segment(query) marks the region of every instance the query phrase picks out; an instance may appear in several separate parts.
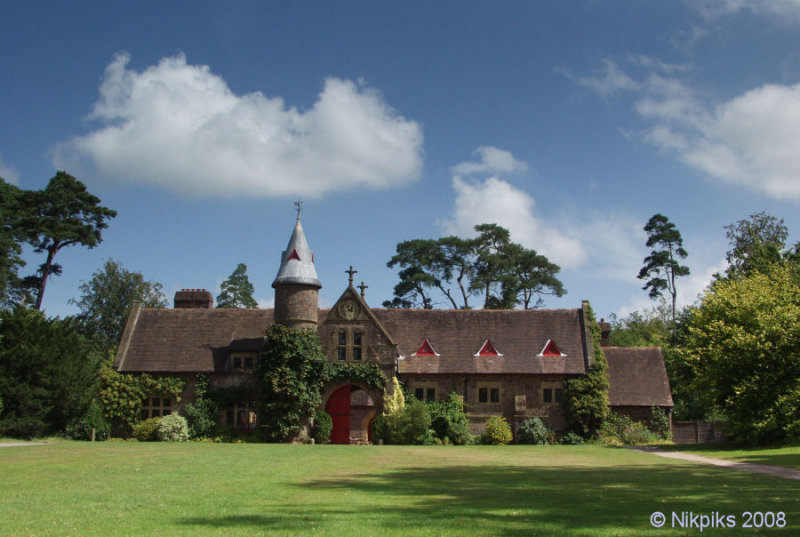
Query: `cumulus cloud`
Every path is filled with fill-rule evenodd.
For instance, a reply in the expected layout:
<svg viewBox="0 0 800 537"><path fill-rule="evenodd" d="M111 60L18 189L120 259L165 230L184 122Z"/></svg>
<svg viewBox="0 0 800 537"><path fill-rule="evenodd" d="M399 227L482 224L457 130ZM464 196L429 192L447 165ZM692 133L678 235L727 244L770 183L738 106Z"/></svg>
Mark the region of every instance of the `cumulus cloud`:
<svg viewBox="0 0 800 537"><path fill-rule="evenodd" d="M762 15L786 23L793 23L800 22L800 0L695 0L689 3L707 19L716 19L720 17L735 14L742 11L748 11L756 15Z"/></svg>
<svg viewBox="0 0 800 537"><path fill-rule="evenodd" d="M636 81L607 59L604 63L608 73L614 73L611 78L634 81L626 84L602 84L600 78L594 89L603 97L613 88L630 90L634 95L633 110L649 124L641 133L642 139L693 168L723 182L750 188L780 200L800 200L800 84L792 85L768 84L721 103L704 103L688 83L672 75L683 70L681 66L667 64L648 57L630 55L629 60L633 68L646 71Z"/></svg>
<svg viewBox="0 0 800 537"><path fill-rule="evenodd" d="M530 195L507 182L496 177L491 177L482 181L468 181L454 175L452 182L455 198L453 213L450 219L440 224L445 233L461 236L475 236L474 226L483 223L495 223L510 230L512 240L528 248L533 249L545 255L553 262L564 268L576 267L586 260L586 253L580 241L563 233L554 227L546 225L534 212L535 201Z"/></svg>
<svg viewBox="0 0 800 537"><path fill-rule="evenodd" d="M183 55L163 59L140 73L128 68L129 55L118 54L106 69L99 97L88 119L100 124L99 129L56 145L52 155L56 167L87 171L104 180L155 185L184 194L202 196L318 196L330 191L358 188L390 188L416 180L421 173L423 136L421 125L398 114L376 90L347 80L327 78L315 104L305 112L286 105L281 97L268 97L259 92L242 95L234 94L222 78L212 73L208 66L189 65Z"/></svg>
<svg viewBox="0 0 800 537"><path fill-rule="evenodd" d="M616 63L609 59L604 59L602 68L597 75L577 78L578 83L592 90L605 97L623 91L631 91L639 89L639 83L634 80L618 67Z"/></svg>
<svg viewBox="0 0 800 537"><path fill-rule="evenodd" d="M480 157L480 161L476 162L472 161L463 162L451 168L454 174L462 176L481 174L512 173L525 171L529 168L526 162L517 160L511 152L491 146L481 146L472 153Z"/></svg>
<svg viewBox="0 0 800 537"><path fill-rule="evenodd" d="M18 186L19 184L19 174L16 169L12 166L6 165L3 161L2 154L0 154L0 178L3 178L7 183Z"/></svg>

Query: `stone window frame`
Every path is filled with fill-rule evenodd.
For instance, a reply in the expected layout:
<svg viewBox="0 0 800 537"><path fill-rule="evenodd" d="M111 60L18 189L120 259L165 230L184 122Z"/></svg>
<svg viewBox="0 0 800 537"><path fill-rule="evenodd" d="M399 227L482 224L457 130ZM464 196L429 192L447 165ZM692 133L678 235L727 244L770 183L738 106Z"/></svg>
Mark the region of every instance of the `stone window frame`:
<svg viewBox="0 0 800 537"><path fill-rule="evenodd" d="M335 328L333 335L336 351L336 361L343 362L364 362L366 353L365 350L367 346L366 342L367 338L367 331L362 327L358 326L344 327L340 326Z"/></svg>
<svg viewBox="0 0 800 537"><path fill-rule="evenodd" d="M498 381L480 381L476 383L474 391L475 391L473 400L478 409L489 410L500 410L502 405L503 389L503 383ZM486 401L481 402L481 390L486 389Z"/></svg>
<svg viewBox="0 0 800 537"><path fill-rule="evenodd" d="M256 411L257 401L240 401L225 410L225 423L239 429L254 429L257 425L257 415Z"/></svg>
<svg viewBox="0 0 800 537"><path fill-rule="evenodd" d="M544 405L559 405L563 404L564 396L564 383L561 381L549 381L542 383L541 391L542 395L541 400Z"/></svg>
<svg viewBox="0 0 800 537"><path fill-rule="evenodd" d="M174 399L170 396L165 396L156 394L143 399L140 414L140 419L143 420L155 417L160 417L168 415L172 412Z"/></svg>
<svg viewBox="0 0 800 537"><path fill-rule="evenodd" d="M438 384L434 382L410 382L409 391L413 393L417 399L424 402L437 401L438 391ZM421 399L418 395L418 390L423 390L423 396Z"/></svg>
<svg viewBox="0 0 800 537"><path fill-rule="evenodd" d="M259 357L258 353L254 352L233 352L228 354L228 370L231 372L246 372L253 371L258 363Z"/></svg>

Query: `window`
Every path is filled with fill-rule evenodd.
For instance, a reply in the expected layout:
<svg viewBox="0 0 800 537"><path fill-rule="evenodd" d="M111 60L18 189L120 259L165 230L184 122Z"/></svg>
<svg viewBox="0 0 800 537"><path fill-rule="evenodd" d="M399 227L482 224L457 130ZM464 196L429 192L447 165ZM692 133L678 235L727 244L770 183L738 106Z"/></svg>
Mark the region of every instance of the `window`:
<svg viewBox="0 0 800 537"><path fill-rule="evenodd" d="M347 351L346 347L347 341L347 334L345 330L339 330L338 335L337 358L340 361L345 361L347 357Z"/></svg>
<svg viewBox="0 0 800 537"><path fill-rule="evenodd" d="M353 334L353 361L362 361L362 332L356 330Z"/></svg>
<svg viewBox="0 0 800 537"><path fill-rule="evenodd" d="M473 356L503 356L503 354L499 352L495 345L491 341L487 339L483 344L478 352Z"/></svg>
<svg viewBox="0 0 800 537"><path fill-rule="evenodd" d="M240 354L236 355L229 356L229 367L232 372L245 371L252 370L256 362L256 356Z"/></svg>
<svg viewBox="0 0 800 537"><path fill-rule="evenodd" d="M548 340L538 356L543 357L564 357L567 355L562 352L553 340Z"/></svg>
<svg viewBox="0 0 800 537"><path fill-rule="evenodd" d="M140 414L140 419L144 420L153 417L158 417L168 415L172 409L172 399L169 397L156 396L156 397L145 398L143 401L142 408Z"/></svg>
<svg viewBox="0 0 800 537"><path fill-rule="evenodd" d="M414 391L414 396L420 401L436 401L436 387L433 385L424 385L420 386L415 386Z"/></svg>
<svg viewBox="0 0 800 537"><path fill-rule="evenodd" d="M564 391L562 386L559 382L559 384L553 384L543 387L542 394L542 399L543 403L555 403L559 404L563 403L564 397Z"/></svg>
<svg viewBox="0 0 800 537"><path fill-rule="evenodd" d="M255 428L257 424L256 407L256 401L244 401L237 403L226 411L226 423L235 427L251 429Z"/></svg>
<svg viewBox="0 0 800 537"><path fill-rule="evenodd" d="M435 350L432 345L427 338L422 342L422 343L416 352L411 355L413 356L441 356Z"/></svg>
<svg viewBox="0 0 800 537"><path fill-rule="evenodd" d="M500 383L491 383L489 384L480 384L477 386L478 400L478 404L493 405L500 405Z"/></svg>

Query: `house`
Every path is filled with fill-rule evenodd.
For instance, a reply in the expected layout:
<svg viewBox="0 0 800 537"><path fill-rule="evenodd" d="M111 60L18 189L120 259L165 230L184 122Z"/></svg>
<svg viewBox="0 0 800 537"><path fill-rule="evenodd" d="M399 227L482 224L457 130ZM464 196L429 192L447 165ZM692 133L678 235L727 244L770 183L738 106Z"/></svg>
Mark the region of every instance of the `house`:
<svg viewBox="0 0 800 537"><path fill-rule="evenodd" d="M234 388L245 384L258 359L266 329L275 322L291 327L316 329L329 362L377 363L388 379L395 375L420 400L443 400L453 391L462 396L473 430L479 430L489 416L504 415L516 428L525 418L539 417L549 426L561 430L566 424L563 408L564 383L568 378L585 374L595 361L588 316L588 301L573 309L543 310L416 310L371 308L353 284L353 271L350 267L348 286L330 309L318 308L319 279L299 215L274 281L275 309L214 309L212 293L203 289L185 289L176 293L173 310L133 307L114 364L121 373L145 373L183 377L187 383L182 400L192 401L195 376L202 373L210 377L212 389ZM672 402L660 349L632 350L611 348L605 354L609 363L611 386L609 394L612 408L637 416L654 405L670 411ZM322 404L334 421L333 442L366 441L372 419L382 411L383 391L354 382L344 380L325 387ZM231 404L220 417L234 427L253 427L257 421L254 401L242 400ZM145 402L141 417L161 415L177 408L173 399L153 394Z"/></svg>

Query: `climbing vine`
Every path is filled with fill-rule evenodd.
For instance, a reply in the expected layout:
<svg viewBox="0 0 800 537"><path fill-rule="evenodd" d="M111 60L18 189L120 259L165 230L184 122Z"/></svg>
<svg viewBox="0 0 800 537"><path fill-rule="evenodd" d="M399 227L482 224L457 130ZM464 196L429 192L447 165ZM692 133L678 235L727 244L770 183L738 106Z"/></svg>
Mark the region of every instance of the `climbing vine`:
<svg viewBox="0 0 800 537"><path fill-rule="evenodd" d="M362 384L369 388L384 388L387 384L388 380L378 364L372 363L368 363L326 362L323 374L325 382L349 381Z"/></svg>
<svg viewBox="0 0 800 537"><path fill-rule="evenodd" d="M126 434L132 431L133 427L139 420L144 398L153 395L168 396L180 402L180 395L185 386L185 380L175 377L158 377L147 374L121 374L108 367L103 367L100 374L101 388L99 394L99 398L104 417L116 427L123 429Z"/></svg>

